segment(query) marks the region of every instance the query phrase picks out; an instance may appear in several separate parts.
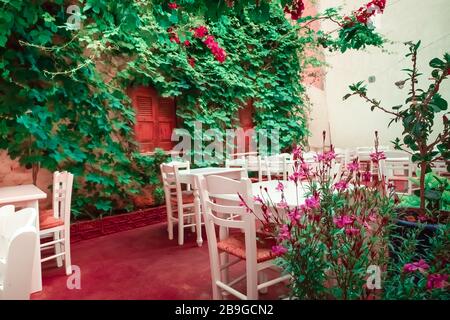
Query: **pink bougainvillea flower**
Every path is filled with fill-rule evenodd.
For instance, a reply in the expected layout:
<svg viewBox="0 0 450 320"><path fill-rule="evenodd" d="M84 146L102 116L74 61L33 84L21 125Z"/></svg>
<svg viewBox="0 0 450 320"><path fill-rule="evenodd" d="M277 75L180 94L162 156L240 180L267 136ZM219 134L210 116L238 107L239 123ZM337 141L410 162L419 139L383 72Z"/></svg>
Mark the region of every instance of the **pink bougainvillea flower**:
<svg viewBox="0 0 450 320"><path fill-rule="evenodd" d="M177 3L173 2L172 2L168 4L168 7L171 9L177 9L179 7Z"/></svg>
<svg viewBox="0 0 450 320"><path fill-rule="evenodd" d="M333 220L334 224L339 228L343 228L348 225L350 225L354 222L353 221L352 217L347 215L345 215L338 217L334 217Z"/></svg>
<svg viewBox="0 0 450 320"><path fill-rule="evenodd" d="M357 21L363 24L367 24L370 18L378 13L383 13L386 5L386 0L373 0L365 5L354 12Z"/></svg>
<svg viewBox="0 0 450 320"><path fill-rule="evenodd" d="M371 159L374 163L378 163L381 159L382 160L386 159L385 153L382 151L377 151L370 154Z"/></svg>
<svg viewBox="0 0 450 320"><path fill-rule="evenodd" d="M190 46L190 44L191 44L189 40L186 40L182 43L186 46Z"/></svg>
<svg viewBox="0 0 450 320"><path fill-rule="evenodd" d="M208 29L204 26L200 26L194 29L194 37L197 38L201 38L205 37L208 33Z"/></svg>
<svg viewBox="0 0 450 320"><path fill-rule="evenodd" d="M204 43L207 47L211 49L216 46L217 46L217 44L215 40L214 36L210 35L208 35L204 41Z"/></svg>
<svg viewBox="0 0 450 320"><path fill-rule="evenodd" d="M403 270L405 272L413 272L419 270L417 271L423 272L428 269L429 269L429 265L422 259L421 258L418 262L408 263L404 265Z"/></svg>
<svg viewBox="0 0 450 320"><path fill-rule="evenodd" d="M449 275L441 274L429 274L427 278L427 289L432 290L430 289L440 288L444 288L446 287L448 283L447 282Z"/></svg>
<svg viewBox="0 0 450 320"><path fill-rule="evenodd" d="M171 42L179 44L180 42L180 40L178 36L176 35L172 35L170 39Z"/></svg>
<svg viewBox="0 0 450 320"><path fill-rule="evenodd" d="M275 189L278 191L283 192L284 190L284 186L282 182L280 181L279 181Z"/></svg>
<svg viewBox="0 0 450 320"><path fill-rule="evenodd" d="M287 252L287 248L283 247L285 246L279 245L275 245L277 246L272 246L272 251L274 255L279 256L283 255Z"/></svg>
<svg viewBox="0 0 450 320"><path fill-rule="evenodd" d="M318 208L320 205L320 200L318 196L313 196L311 197L306 199L305 201L305 205L306 207L311 209Z"/></svg>
<svg viewBox="0 0 450 320"><path fill-rule="evenodd" d="M359 234L360 230L354 227L348 227L350 228L346 228L345 233L350 236L353 236Z"/></svg>
<svg viewBox="0 0 450 320"><path fill-rule="evenodd" d="M357 160L356 159L351 162L352 163L347 164L347 169L352 172L355 171L357 171L359 168L359 164Z"/></svg>
<svg viewBox="0 0 450 320"><path fill-rule="evenodd" d="M288 5L285 6L284 11L286 13L291 15L291 19L294 20L298 20L302 15L305 8L303 1L304 0L293 0L290 6Z"/></svg>
<svg viewBox="0 0 450 320"><path fill-rule="evenodd" d="M204 43L211 51L217 60L222 63L224 62L226 58L226 54L224 50L223 49L219 47L219 45L215 40L214 36L210 35L208 35L204 41Z"/></svg>
<svg viewBox="0 0 450 320"><path fill-rule="evenodd" d="M347 189L348 187L348 182L344 180L340 180L342 181L337 182L334 186L335 189L339 191L343 191Z"/></svg>
<svg viewBox="0 0 450 320"><path fill-rule="evenodd" d="M188 57L188 62L191 67L195 67L195 59L191 57L189 59Z"/></svg>
<svg viewBox="0 0 450 320"><path fill-rule="evenodd" d="M225 50L221 48L217 48L217 49L213 51L213 53L216 59L217 60L221 63L223 63L225 60L227 55L226 54Z"/></svg>

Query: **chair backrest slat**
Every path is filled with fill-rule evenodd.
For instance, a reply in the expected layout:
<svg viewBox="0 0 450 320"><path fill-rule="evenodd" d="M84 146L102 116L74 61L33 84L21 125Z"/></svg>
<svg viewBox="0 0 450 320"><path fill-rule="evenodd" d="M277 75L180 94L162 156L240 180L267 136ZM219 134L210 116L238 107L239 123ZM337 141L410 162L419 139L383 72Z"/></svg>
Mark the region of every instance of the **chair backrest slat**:
<svg viewBox="0 0 450 320"><path fill-rule="evenodd" d="M61 219L66 223L70 222L71 207L71 203L74 175L66 171L60 172L56 171L53 175L53 213L56 218Z"/></svg>

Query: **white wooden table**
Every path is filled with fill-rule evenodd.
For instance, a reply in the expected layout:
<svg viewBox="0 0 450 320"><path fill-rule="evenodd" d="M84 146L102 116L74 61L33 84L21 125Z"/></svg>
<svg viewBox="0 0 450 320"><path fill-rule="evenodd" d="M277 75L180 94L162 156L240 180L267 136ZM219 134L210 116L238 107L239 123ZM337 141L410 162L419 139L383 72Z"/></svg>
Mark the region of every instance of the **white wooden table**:
<svg viewBox="0 0 450 320"><path fill-rule="evenodd" d="M285 200L289 208L294 208L303 204L306 198L305 193L306 195L305 182L303 185L299 184L297 189L294 182L290 181L280 181L284 186L284 194ZM278 184L278 180L272 180L270 181L265 181L252 184L252 188L253 196L260 196L264 199L268 199L268 194L275 205L281 203L281 198L282 192L275 190ZM238 195L222 194L214 194L214 197L224 200L236 202L240 202ZM258 203L255 203L255 208L259 207ZM267 188L267 192L263 189Z"/></svg>
<svg viewBox="0 0 450 320"><path fill-rule="evenodd" d="M18 185L20 186L2 187L0 189L0 206L9 205L14 205L18 207L30 207L35 209L37 214L36 217L36 229L39 235L39 200L47 198L47 194L34 185ZM41 259L40 245L40 241L37 241L34 262L31 289L32 293L42 291Z"/></svg>
<svg viewBox="0 0 450 320"><path fill-rule="evenodd" d="M197 242L198 246L202 246L203 241L201 231L201 218L200 197L198 187L198 177L202 176L211 175L218 175L234 179L238 179L242 178L247 177L247 173L245 169L239 168L228 168L210 167L205 168L201 168L186 170L179 170L179 179L181 183L190 184L192 187L194 198L194 208L196 216L197 232Z"/></svg>

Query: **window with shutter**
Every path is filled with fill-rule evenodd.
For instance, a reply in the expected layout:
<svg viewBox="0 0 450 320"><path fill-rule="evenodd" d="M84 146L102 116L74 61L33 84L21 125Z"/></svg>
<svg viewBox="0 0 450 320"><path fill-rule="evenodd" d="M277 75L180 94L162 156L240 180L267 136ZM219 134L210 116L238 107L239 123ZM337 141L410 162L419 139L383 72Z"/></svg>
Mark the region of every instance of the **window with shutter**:
<svg viewBox="0 0 450 320"><path fill-rule="evenodd" d="M176 116L174 99L170 98L163 98L159 97L156 91L149 87L141 87L130 88L129 94L131 98L136 114L135 135L136 139L139 144L141 152L150 152L157 148L161 148L165 150L170 150L173 145L171 138L172 132L176 125Z"/></svg>

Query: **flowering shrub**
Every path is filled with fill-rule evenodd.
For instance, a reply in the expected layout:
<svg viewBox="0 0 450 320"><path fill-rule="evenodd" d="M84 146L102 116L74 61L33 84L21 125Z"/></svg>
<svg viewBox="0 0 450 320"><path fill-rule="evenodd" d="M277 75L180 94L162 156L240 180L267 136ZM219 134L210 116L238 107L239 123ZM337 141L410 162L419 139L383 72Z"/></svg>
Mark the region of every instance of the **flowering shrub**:
<svg viewBox="0 0 450 320"><path fill-rule="evenodd" d="M272 229L275 224L277 244L272 251L279 256L279 264L285 271L293 276L292 294L301 299L321 299L325 298L348 299L366 299L374 296L373 288L367 288L367 268L372 265L382 267L386 264L388 244L389 225L393 215L393 201L385 194L382 181L378 181L372 185L366 187L363 180L364 175L358 171L359 166L358 159L354 159L341 173L332 173L336 155L333 149L316 154L316 164L306 162L300 148L294 148L294 171L289 177L289 186L280 182L277 188L282 193L281 202L275 205L270 205L268 193L260 195L254 200L261 205L262 217L258 217L266 229ZM288 208L285 202L283 193L285 188L295 188L297 192L303 190L306 196L304 201L299 200L295 208ZM376 151L374 155L383 153Z"/></svg>

